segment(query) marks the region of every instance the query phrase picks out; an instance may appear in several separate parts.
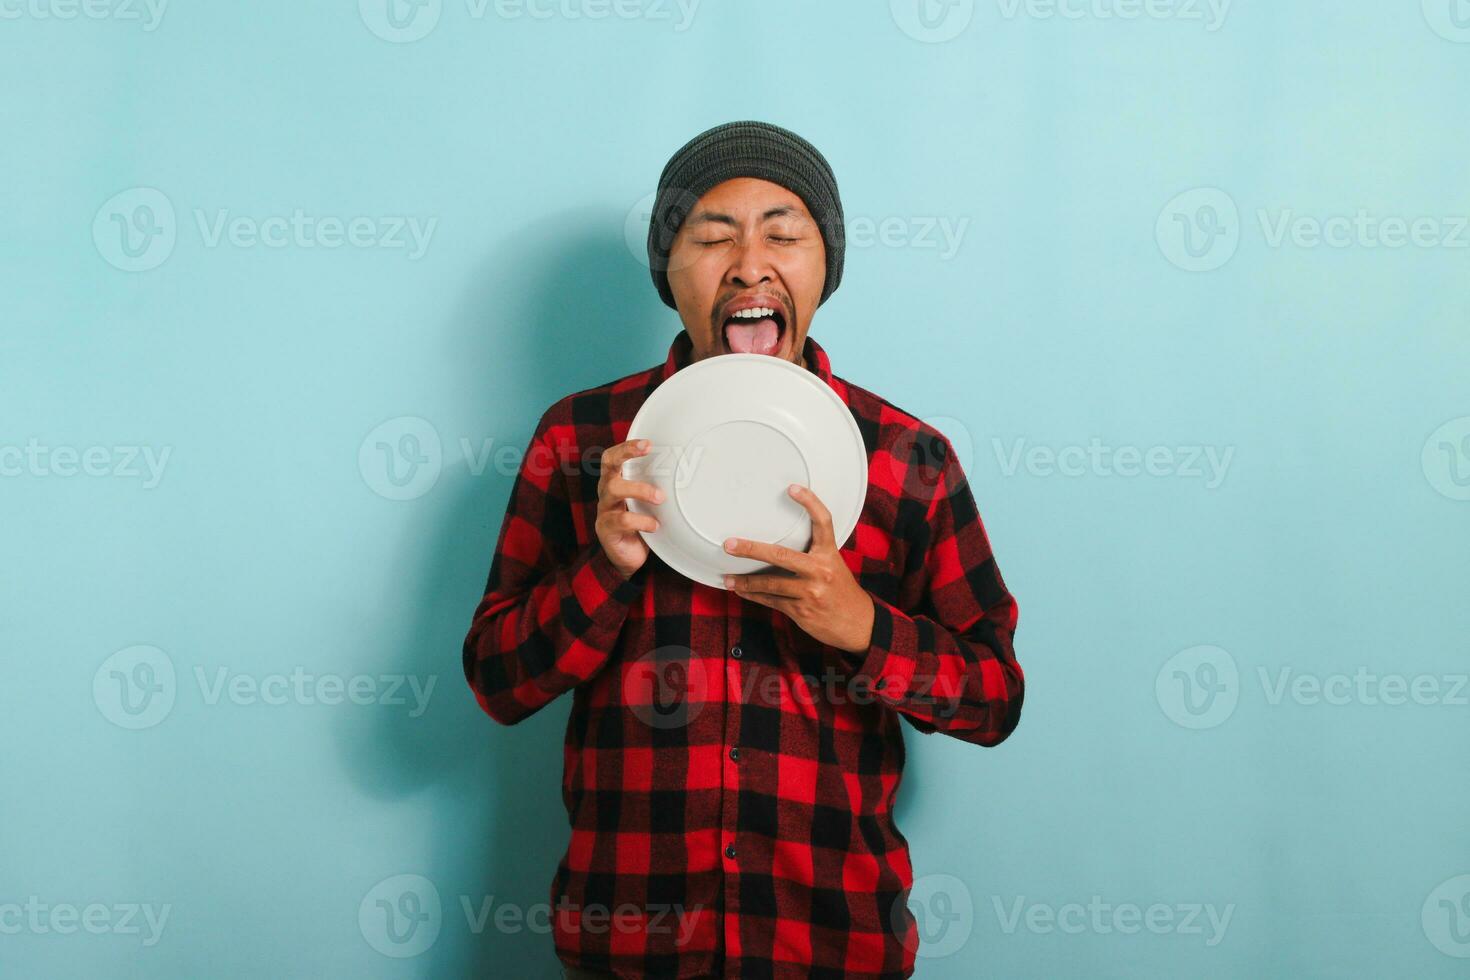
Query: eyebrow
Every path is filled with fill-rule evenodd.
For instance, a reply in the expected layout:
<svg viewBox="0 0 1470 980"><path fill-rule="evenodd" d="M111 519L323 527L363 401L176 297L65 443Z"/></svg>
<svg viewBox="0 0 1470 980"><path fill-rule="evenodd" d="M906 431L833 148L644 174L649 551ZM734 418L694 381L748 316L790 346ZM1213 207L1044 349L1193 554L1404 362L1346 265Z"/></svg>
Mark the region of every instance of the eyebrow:
<svg viewBox="0 0 1470 980"><path fill-rule="evenodd" d="M719 212L703 210L690 216L686 223L691 225L705 222L725 224L733 227L739 224L733 216ZM769 209L762 214L761 218L763 222L777 217L796 216L801 213L795 206L787 204L777 206Z"/></svg>

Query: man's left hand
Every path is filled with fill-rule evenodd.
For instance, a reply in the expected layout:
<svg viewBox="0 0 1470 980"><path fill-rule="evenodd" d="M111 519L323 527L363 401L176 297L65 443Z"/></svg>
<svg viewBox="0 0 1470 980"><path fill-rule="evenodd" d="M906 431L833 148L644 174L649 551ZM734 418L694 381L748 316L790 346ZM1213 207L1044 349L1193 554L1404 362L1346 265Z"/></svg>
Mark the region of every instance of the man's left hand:
<svg viewBox="0 0 1470 980"><path fill-rule="evenodd" d="M813 542L806 553L774 544L735 538L725 541L725 550L730 554L766 562L784 571L725 576L725 585L741 597L782 612L817 641L850 652L864 652L870 647L874 613L872 597L859 585L839 552L830 512L811 489L793 484L788 493L810 513Z"/></svg>

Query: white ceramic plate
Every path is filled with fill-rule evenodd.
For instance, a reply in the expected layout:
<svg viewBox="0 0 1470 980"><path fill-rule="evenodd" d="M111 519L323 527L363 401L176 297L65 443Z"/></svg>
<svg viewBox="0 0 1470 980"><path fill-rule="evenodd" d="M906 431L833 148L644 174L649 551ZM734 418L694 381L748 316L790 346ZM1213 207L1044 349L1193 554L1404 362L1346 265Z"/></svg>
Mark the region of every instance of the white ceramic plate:
<svg viewBox="0 0 1470 980"><path fill-rule="evenodd" d="M661 525L657 532L640 532L651 549L672 568L694 581L723 589L722 575L763 571L771 565L725 553L723 543L729 536L776 543L804 552L811 543L811 522L806 510L786 492L792 482L811 487L832 514L836 539L842 545L855 528L867 491L867 453L859 428L846 404L819 376L792 362L762 354L730 353L699 360L675 372L648 397L631 423L628 439L648 438L651 452L623 463L623 477L651 483L665 491L662 505L629 499L629 509L656 517Z"/></svg>

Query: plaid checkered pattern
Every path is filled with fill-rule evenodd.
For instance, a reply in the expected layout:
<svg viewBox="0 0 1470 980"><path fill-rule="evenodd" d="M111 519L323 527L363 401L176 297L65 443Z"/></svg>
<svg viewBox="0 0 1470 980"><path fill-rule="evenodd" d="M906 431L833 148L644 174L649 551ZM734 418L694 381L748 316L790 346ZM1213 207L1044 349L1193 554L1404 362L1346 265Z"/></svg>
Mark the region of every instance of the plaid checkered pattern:
<svg viewBox="0 0 1470 980"><path fill-rule="evenodd" d="M819 643L779 612L682 577L654 555L629 580L622 579L600 547L594 531L600 452L624 440L636 411L656 386L690 361L691 338L681 331L662 365L564 397L542 416L516 479L487 582L462 650L466 677L482 708L499 723L514 724L570 690L573 698L564 750L563 796L571 824L571 839L551 884L552 933L563 963L630 977L829 978L908 977L913 971L919 931L905 901L913 879L906 840L894 824L893 807L905 757L900 718L924 734L939 732L986 747L998 744L1016 727L1023 702L1023 675L1012 646L1018 607L1003 583L967 482L945 436L886 401L832 374L827 353L808 337L806 363L851 408L869 452L869 487L858 525L840 552L876 607L871 646L856 655Z"/></svg>

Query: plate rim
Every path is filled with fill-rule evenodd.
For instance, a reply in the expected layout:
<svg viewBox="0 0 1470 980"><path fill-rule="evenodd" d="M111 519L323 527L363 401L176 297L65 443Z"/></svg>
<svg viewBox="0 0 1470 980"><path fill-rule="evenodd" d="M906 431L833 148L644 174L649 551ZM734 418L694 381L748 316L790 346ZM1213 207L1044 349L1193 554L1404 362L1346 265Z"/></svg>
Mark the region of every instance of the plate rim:
<svg viewBox="0 0 1470 980"><path fill-rule="evenodd" d="M735 363L769 364L799 375L805 383L816 386L839 411L858 451L864 490L856 498L852 515L839 520L838 515L833 515L834 534L839 549L856 528L866 503L869 485L868 448L856 419L849 406L832 386L810 369L791 361L769 355L744 352L731 352L715 355L692 362L664 379L647 397L636 412L627 432L626 441L646 437L639 434L639 420L647 424L646 410L668 383L682 374L707 370L712 366L727 370L733 365L720 363L723 358L737 359ZM691 569L685 560L690 556L663 539L655 538L656 533L639 530L640 535L648 547L673 569L687 578L724 591L723 573L709 575L703 568ZM626 504L637 513L647 513L636 509L641 502L629 498ZM626 476L626 466L633 461L628 459L619 470L620 475ZM850 520L851 524L843 535L837 535Z"/></svg>

